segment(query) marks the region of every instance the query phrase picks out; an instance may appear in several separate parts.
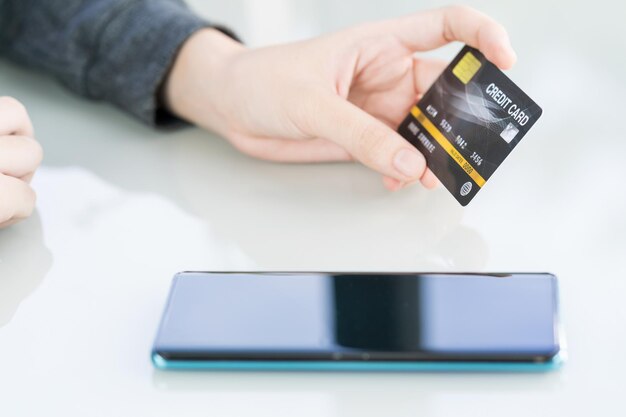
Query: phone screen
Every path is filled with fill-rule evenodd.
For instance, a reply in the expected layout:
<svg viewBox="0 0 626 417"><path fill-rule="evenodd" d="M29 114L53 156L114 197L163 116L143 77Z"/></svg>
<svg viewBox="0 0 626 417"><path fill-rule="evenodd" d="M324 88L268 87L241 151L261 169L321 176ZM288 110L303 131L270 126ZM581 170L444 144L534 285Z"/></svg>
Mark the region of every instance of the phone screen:
<svg viewBox="0 0 626 417"><path fill-rule="evenodd" d="M548 274L391 274L337 273L193 273L177 274L154 346L154 352L169 360L264 360L471 361L546 361L558 353L557 286L555 276Z"/></svg>

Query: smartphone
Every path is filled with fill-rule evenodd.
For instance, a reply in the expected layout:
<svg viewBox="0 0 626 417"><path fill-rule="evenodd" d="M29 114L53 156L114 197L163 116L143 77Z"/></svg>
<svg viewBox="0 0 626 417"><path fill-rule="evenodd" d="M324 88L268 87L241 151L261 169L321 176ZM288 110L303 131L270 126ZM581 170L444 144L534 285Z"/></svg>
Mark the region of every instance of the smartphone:
<svg viewBox="0 0 626 417"><path fill-rule="evenodd" d="M558 368L564 357L558 311L557 277L548 273L433 273L223 272L181 272L174 277L170 294L152 350L152 362L159 369L253 370L498 371L542 371Z"/></svg>

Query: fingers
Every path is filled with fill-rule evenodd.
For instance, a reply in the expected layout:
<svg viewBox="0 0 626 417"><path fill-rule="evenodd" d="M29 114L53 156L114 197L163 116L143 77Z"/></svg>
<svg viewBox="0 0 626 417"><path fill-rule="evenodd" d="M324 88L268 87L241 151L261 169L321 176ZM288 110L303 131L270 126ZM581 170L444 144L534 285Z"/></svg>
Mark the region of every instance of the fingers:
<svg viewBox="0 0 626 417"><path fill-rule="evenodd" d="M0 228L8 226L28 216L32 213L35 203L35 193L27 183L42 160L42 148L33 138L33 128L29 117L23 105L13 98L7 97L0 97Z"/></svg>
<svg viewBox="0 0 626 417"><path fill-rule="evenodd" d="M32 125L26 109L20 102L13 98L4 96L5 97L0 97L0 135L19 135L32 137L34 134Z"/></svg>
<svg viewBox="0 0 626 417"><path fill-rule="evenodd" d="M396 132L380 121L355 106L351 103L333 95L329 95L310 100L318 102L314 106L315 111L307 112L307 119L304 124L306 133L319 137L328 138L342 147L351 155L365 165L389 177L406 182L418 179L423 175L426 165L423 155Z"/></svg>
<svg viewBox="0 0 626 417"><path fill-rule="evenodd" d="M449 63L442 60L434 59L414 58L413 63L413 72L415 91L416 94L424 94L442 73Z"/></svg>
<svg viewBox="0 0 626 417"><path fill-rule="evenodd" d="M428 189L433 189L437 187L440 183L438 179L433 172L429 169L428 168L420 180L424 187Z"/></svg>
<svg viewBox="0 0 626 417"><path fill-rule="evenodd" d="M42 159L42 149L38 142L29 137L21 136L0 136L0 173L18 178L29 178L39 165Z"/></svg>
<svg viewBox="0 0 626 417"><path fill-rule="evenodd" d="M385 187L386 188L391 191L396 191L404 187L404 183L396 179L385 176L383 176L383 183Z"/></svg>
<svg viewBox="0 0 626 417"><path fill-rule="evenodd" d="M383 175L383 183L386 188L391 191L396 191L411 185L416 181L408 182L403 182ZM423 186L428 189L433 189L437 187L440 183L438 179L430 169L426 169L426 170L420 181Z"/></svg>
<svg viewBox="0 0 626 417"><path fill-rule="evenodd" d="M0 174L0 196L3 196L0 200L0 227L5 227L13 223L18 220L28 217L33 211L35 203L35 194L31 187L25 182L11 176L4 175Z"/></svg>
<svg viewBox="0 0 626 417"><path fill-rule="evenodd" d="M321 162L347 161L352 159L349 153L338 145L330 141L322 139L301 140L303 141L268 138L263 138L239 137L231 141L236 148L247 155L266 160L278 162L308 163Z"/></svg>
<svg viewBox="0 0 626 417"><path fill-rule="evenodd" d="M513 65L516 59L516 55L512 48L507 32L502 25L486 15L476 10L466 6L451 6L419 13L383 22L383 31L395 35L409 48L416 51L430 50L454 41L460 41L477 48L491 61L497 66L503 69L508 69Z"/></svg>

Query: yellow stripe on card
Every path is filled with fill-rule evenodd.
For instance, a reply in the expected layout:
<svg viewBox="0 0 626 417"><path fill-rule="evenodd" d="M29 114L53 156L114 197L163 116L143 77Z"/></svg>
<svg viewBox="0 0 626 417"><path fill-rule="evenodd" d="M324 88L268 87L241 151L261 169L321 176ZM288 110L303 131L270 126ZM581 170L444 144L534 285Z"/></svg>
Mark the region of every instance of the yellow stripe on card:
<svg viewBox="0 0 626 417"><path fill-rule="evenodd" d="M452 144L439 130L421 111L416 105L411 109L411 113L418 121L439 144L452 158L472 179L480 188L484 185L486 181L473 167L456 149Z"/></svg>

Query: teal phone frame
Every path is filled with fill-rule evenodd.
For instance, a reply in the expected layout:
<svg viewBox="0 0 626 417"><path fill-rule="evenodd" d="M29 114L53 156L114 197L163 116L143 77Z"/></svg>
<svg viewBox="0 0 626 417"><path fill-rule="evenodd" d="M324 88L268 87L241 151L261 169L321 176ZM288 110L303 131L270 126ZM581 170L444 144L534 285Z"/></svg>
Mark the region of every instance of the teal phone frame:
<svg viewBox="0 0 626 417"><path fill-rule="evenodd" d="M564 361L564 353L562 351L549 361L545 362L445 362L423 361L335 361L268 361L206 360L169 360L164 358L156 352L152 352L152 362L157 369L164 370L195 370L218 371L354 371L377 372L545 372L559 369Z"/></svg>

